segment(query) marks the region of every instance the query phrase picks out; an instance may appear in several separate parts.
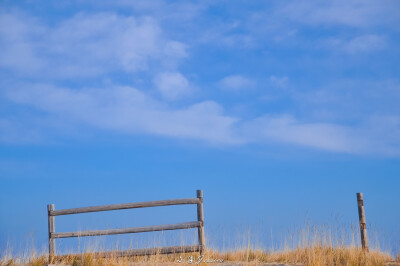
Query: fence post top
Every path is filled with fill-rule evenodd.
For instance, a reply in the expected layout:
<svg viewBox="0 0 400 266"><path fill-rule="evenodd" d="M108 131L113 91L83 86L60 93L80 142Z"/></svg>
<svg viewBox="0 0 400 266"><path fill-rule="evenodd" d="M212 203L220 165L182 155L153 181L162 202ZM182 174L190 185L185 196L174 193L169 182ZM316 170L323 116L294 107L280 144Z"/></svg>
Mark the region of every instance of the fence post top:
<svg viewBox="0 0 400 266"><path fill-rule="evenodd" d="M203 191L201 190L197 190L197 196L198 198L202 198L203 196Z"/></svg>
<svg viewBox="0 0 400 266"><path fill-rule="evenodd" d="M359 200L363 200L363 193L359 192L358 194L357 192L357 199Z"/></svg>

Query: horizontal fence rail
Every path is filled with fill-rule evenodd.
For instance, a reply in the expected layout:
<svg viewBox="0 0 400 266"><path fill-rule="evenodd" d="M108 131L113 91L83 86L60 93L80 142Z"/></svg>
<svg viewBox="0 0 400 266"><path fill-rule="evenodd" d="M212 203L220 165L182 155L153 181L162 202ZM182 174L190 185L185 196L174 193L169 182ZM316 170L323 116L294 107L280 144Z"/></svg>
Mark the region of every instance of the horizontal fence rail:
<svg viewBox="0 0 400 266"><path fill-rule="evenodd" d="M162 231L170 230L185 229L196 228L201 226L201 222L186 222L188 223L183 223L167 225L148 226L144 227L135 227L131 228L113 229L102 230L84 231L71 232L57 233L53 233L50 235L54 238L63 238L78 237L91 236L112 235L116 234L137 233L147 232Z"/></svg>
<svg viewBox="0 0 400 266"><path fill-rule="evenodd" d="M178 253L199 252L201 248L197 245L193 245L191 246L180 246L164 247L160 248L138 249L130 250L111 252L106 252L98 253L99 258L100 257L111 257L116 255L119 256L127 256L144 255L165 254Z"/></svg>
<svg viewBox="0 0 400 266"><path fill-rule="evenodd" d="M50 211L50 215L53 216L66 215L84 213L94 212L107 211L116 210L129 209L149 207L167 206L174 205L197 204L199 203L199 199L195 198L189 198L187 199L161 200L159 201L140 202L134 203L116 204L100 206L87 207L57 210Z"/></svg>
<svg viewBox="0 0 400 266"><path fill-rule="evenodd" d="M118 256L127 256L176 253L199 252L202 254L205 248L204 227L203 200L203 195L202 190L197 190L197 198L177 199L142 202L86 207L58 210L54 210L54 204L47 205L48 211L48 224L49 246L49 262L51 263L55 256L55 239L60 238L111 235L120 234L148 232L172 230L198 228L198 245L141 249L128 250L122 251L100 252L94 253L97 257ZM96 230L68 232L55 232L55 216L95 212L149 207L153 207L177 205L184 205L187 204L197 204L197 221L173 224L138 227L114 229Z"/></svg>
<svg viewBox="0 0 400 266"><path fill-rule="evenodd" d="M147 255L163 254L180 253L200 252L200 248L199 245L189 245L187 246L179 246L163 247L157 248L135 249L131 250L113 251L95 252L91 254L98 258L117 257ZM63 255L55 256L61 258L62 258L66 256L77 255L82 255L80 254L70 254L68 255Z"/></svg>

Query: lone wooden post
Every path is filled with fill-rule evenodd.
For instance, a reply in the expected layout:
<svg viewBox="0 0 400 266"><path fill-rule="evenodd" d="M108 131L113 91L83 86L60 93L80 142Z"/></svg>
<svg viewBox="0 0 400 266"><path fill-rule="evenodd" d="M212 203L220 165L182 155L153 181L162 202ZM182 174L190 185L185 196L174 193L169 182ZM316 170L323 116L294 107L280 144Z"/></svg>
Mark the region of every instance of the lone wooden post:
<svg viewBox="0 0 400 266"><path fill-rule="evenodd" d="M197 214L198 222L200 222L201 223L199 227L198 228L198 238L200 249L200 253L202 256L205 248L204 225L204 221L203 206L203 191L201 190L197 190L197 198L199 199L199 203L197 205Z"/></svg>
<svg viewBox="0 0 400 266"><path fill-rule="evenodd" d="M54 204L49 204L47 205L48 213L48 228L49 236L48 234L49 240L49 263L51 263L53 258L55 254L55 238L52 237L52 234L55 233L55 216L51 215L50 211L54 211Z"/></svg>
<svg viewBox="0 0 400 266"><path fill-rule="evenodd" d="M358 210L359 218L359 222L361 238L361 242L363 250L368 251L368 242L367 233L366 222L364 206L363 194L361 193L357 193Z"/></svg>

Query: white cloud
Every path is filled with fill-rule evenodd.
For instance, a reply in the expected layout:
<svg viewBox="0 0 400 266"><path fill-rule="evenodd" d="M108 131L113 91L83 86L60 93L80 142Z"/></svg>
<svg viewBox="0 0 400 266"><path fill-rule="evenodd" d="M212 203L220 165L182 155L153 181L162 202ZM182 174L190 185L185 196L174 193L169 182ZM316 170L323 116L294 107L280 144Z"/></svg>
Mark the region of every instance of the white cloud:
<svg viewBox="0 0 400 266"><path fill-rule="evenodd" d="M152 0L154 1L140 0L133 1L127 0L114 0L110 1L102 1L100 4L98 1L94 1L96 8L101 4L108 6L117 6L122 7L125 9L130 9L135 11L133 12L144 12L167 22L170 23L172 22L179 23L185 22L185 24L190 23L191 20L198 16L203 9L207 8L208 3L202 2L174 1Z"/></svg>
<svg viewBox="0 0 400 266"><path fill-rule="evenodd" d="M278 142L290 145L308 147L321 150L353 154L364 154L400 156L400 117L393 116L389 117L377 116L356 125L348 126L333 123L317 122L306 122L300 121L289 115L277 115L275 116L264 116L245 123L243 127L243 131L252 142L263 142L271 144Z"/></svg>
<svg viewBox="0 0 400 266"><path fill-rule="evenodd" d="M380 49L384 47L385 43L385 41L383 37L375 35L363 35L365 36L360 36L356 37L351 40L345 45L344 49L350 53L361 52L366 52Z"/></svg>
<svg viewBox="0 0 400 266"><path fill-rule="evenodd" d="M225 77L218 82L218 85L222 88L228 90L237 91L254 87L255 83L254 81L244 76L240 75L232 75Z"/></svg>
<svg viewBox="0 0 400 266"><path fill-rule="evenodd" d="M400 85L399 80L388 79L386 80L380 80L361 78L363 79L339 79L326 82L311 90L304 88L293 91L291 95L297 106L301 106L306 113L307 117L312 120L316 119L336 123L352 123L365 120L370 117L377 115L385 116L400 115L400 106L398 103L400 100Z"/></svg>
<svg viewBox="0 0 400 266"><path fill-rule="evenodd" d="M149 17L143 17L123 16L112 13L89 14L81 13L69 19L65 20L53 27L47 26L28 16L16 13L0 15L1 26L0 31L0 50L5 51L0 58L0 65L19 73L29 74L33 77L45 78L50 77L68 78L75 77L91 77L116 71L131 72L147 69L154 64L173 65L174 61L187 56L186 47L183 43L165 38L160 28L155 20Z"/></svg>
<svg viewBox="0 0 400 266"><path fill-rule="evenodd" d="M193 91L188 81L181 73L177 72L164 72L166 73L161 73L156 76L153 80L158 90L159 90L163 97L169 100L175 100L188 95L192 93Z"/></svg>
<svg viewBox="0 0 400 266"><path fill-rule="evenodd" d="M13 103L32 107L43 112L53 119L47 121L43 120L38 123L34 119L25 125L15 124L11 120L0 119L0 140L7 142L17 142L20 136L20 142L34 141L50 130L55 133L58 125L53 121L62 121L67 124L71 124L68 128L75 128L81 125L95 129L129 135L146 134L182 139L201 140L209 143L231 145L254 143L272 145L283 144L333 152L356 154L364 154L400 156L400 115L376 115L356 123L346 125L338 123L313 120L302 120L290 115L281 114L273 115L264 115L254 119L242 120L236 117L225 114L222 107L214 101L205 101L178 108L173 108L132 87L124 86L117 86L99 89L87 88L78 90L63 88L48 85L39 84L27 86L21 86L6 90L6 95Z"/></svg>
<svg viewBox="0 0 400 266"><path fill-rule="evenodd" d="M0 56L0 67L3 67L16 70L23 74L27 74L31 71L35 71L41 69L45 63L37 57L35 53L35 47L34 43L36 40L36 36L42 35L45 31L38 23L35 19L26 16L25 19L21 19L22 15L8 14L0 14L0 47L1 51Z"/></svg>
<svg viewBox="0 0 400 266"><path fill-rule="evenodd" d="M124 86L101 89L85 89L75 90L39 84L40 85L23 86L7 91L7 95L13 102L33 107L74 123L83 123L99 129L114 131L118 133L135 134L147 134L207 141L212 143L233 144L242 142L242 140L234 135L233 127L237 119L223 114L222 107L213 101L206 101L191 105L185 108L173 109L162 103L153 99L135 88Z"/></svg>
<svg viewBox="0 0 400 266"><path fill-rule="evenodd" d="M287 96L288 102L254 107L254 113L264 113L261 117L244 120L226 113L220 104L207 98L195 103L176 104L170 102L193 94L195 85L178 71L180 59L188 57L188 45L168 37L173 36L187 40L202 52L207 51L204 42L214 47L260 48L263 41L272 41L278 32L284 37L279 44L288 48L303 44L301 38L306 37L305 47L311 43L315 49L315 35L301 34L306 27L319 27L328 28L334 32L345 27L365 27L356 30L359 35L328 39L323 45L349 53L376 51L385 47L385 39L390 40L390 32L384 31L381 36L372 33L380 32L372 26L386 25L397 18L390 13L386 22L380 22L387 7L374 8L358 1L349 3L329 1L306 3L276 4L270 9L260 11L248 21L235 18L205 29L197 25L197 20L191 21L200 9L195 9L188 19L189 29L179 34L164 32L183 25L176 14L172 18L166 13L161 20L157 13L163 14L162 8L151 12L152 17L118 15L114 13L87 14L83 13L50 25L22 13L0 14L0 67L15 75L2 83L2 102L11 101L14 109L32 108L37 117L29 122L18 113L0 119L0 139L7 142L34 141L50 128L54 130L56 120L71 124L71 129L78 125L130 135L144 134L228 144L249 143L286 144L336 152L355 153L399 154L400 132L398 97L398 83L378 84L370 89L371 80L349 85L345 83L328 85L329 81L323 80L320 88L305 88L288 87L288 78L284 76L270 76L267 85L273 85L271 98L283 100ZM216 84L222 89L233 91L244 91L262 84L242 75L231 75L223 78ZM111 85L107 88L94 89L92 84L82 80L75 84L75 78L110 79L110 84L121 82L131 82L133 76L140 90L132 87ZM271 53L276 47L272 42L266 42L259 51L274 68L283 69L282 62L276 65L275 58ZM154 77L153 83L165 101L157 100L144 92L149 84L149 77ZM310 54L310 61L300 61L306 65L313 63L316 57ZM30 83L18 86L12 85L26 79ZM175 24L162 23L160 28L159 19L164 22L173 20ZM291 109L291 115L285 115L285 107ZM116 74L116 81L107 74ZM347 29L343 34L355 33ZM46 115L54 119L46 122ZM375 6L379 2L367 1ZM271 16L264 16L271 10ZM221 64L214 68L221 70Z"/></svg>
<svg viewBox="0 0 400 266"><path fill-rule="evenodd" d="M347 40L343 38L329 38L322 41L323 45L335 51L342 51L351 54L376 51L384 48L386 44L385 38L382 36L371 34L358 36Z"/></svg>
<svg viewBox="0 0 400 266"><path fill-rule="evenodd" d="M279 142L315 148L324 150L340 152L352 152L357 153L359 150L359 144L351 142L346 128L332 124L320 123L302 123L298 121L291 116L287 115L281 115L279 116L266 116L258 118L246 124L244 128L245 132L251 136L254 141L275 142Z"/></svg>
<svg viewBox="0 0 400 266"><path fill-rule="evenodd" d="M271 81L275 86L283 88L287 87L288 83L288 77L284 76L285 77L270 76L269 81L270 79L270 83Z"/></svg>
<svg viewBox="0 0 400 266"><path fill-rule="evenodd" d="M340 25L354 27L363 27L381 25L385 24L389 25L398 22L400 17L397 12L398 6L398 2L394 0L378 1L380 0L354 0L356 1L336 0L320 1L295 1L288 4L287 3L277 10L276 16L284 16L289 19L294 21L301 22L315 26L322 25Z"/></svg>

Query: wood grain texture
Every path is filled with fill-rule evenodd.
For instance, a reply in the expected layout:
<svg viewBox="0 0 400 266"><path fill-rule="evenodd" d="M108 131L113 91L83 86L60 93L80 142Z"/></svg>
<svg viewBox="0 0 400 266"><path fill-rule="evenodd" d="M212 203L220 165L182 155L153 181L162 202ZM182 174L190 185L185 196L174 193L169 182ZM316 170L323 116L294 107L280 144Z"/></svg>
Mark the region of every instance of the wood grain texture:
<svg viewBox="0 0 400 266"><path fill-rule="evenodd" d="M357 193L358 212L359 216L359 221L361 240L362 248L367 251L369 250L368 243L367 231L364 204L363 194L361 193Z"/></svg>
<svg viewBox="0 0 400 266"><path fill-rule="evenodd" d="M113 251L99 252L89 253L96 258L117 257L140 256L144 255L167 254L185 253L194 252L199 252L200 248L198 245L190 245L188 246L179 246L163 247L155 248L141 249L137 249L118 251ZM66 256L83 255L81 254L71 254L67 255L58 255L56 259L60 259Z"/></svg>
<svg viewBox="0 0 400 266"><path fill-rule="evenodd" d="M51 261L53 256L55 255L55 240L52 236L53 233L54 235L55 229L55 217L50 215L50 212L54 210L54 204L49 204L48 206L47 204L48 214L48 229L49 247L49 261Z"/></svg>
<svg viewBox="0 0 400 266"><path fill-rule="evenodd" d="M128 256L148 255L161 254L170 254L179 253L198 252L199 250L199 246L195 245L191 245L193 246L179 246L165 247L146 249L137 249L122 251L106 253L105 254L99 253L99 255L106 257L110 255L115 255L119 257Z"/></svg>
<svg viewBox="0 0 400 266"><path fill-rule="evenodd" d="M204 251L205 247L204 225L204 221L203 202L203 191L201 190L197 190L197 197L199 201L199 202L197 205L197 214L198 222L202 225L198 227L198 238L200 249L200 254L202 255Z"/></svg>
<svg viewBox="0 0 400 266"><path fill-rule="evenodd" d="M120 234L148 232L172 230L198 228L199 245L166 247L147 249L140 249L121 251L102 252L96 253L99 256L133 256L140 255L163 254L177 253L200 252L202 255L205 248L204 227L203 198L203 191L197 190L197 198L177 199L142 202L117 204L98 206L75 208L59 210L54 210L54 204L48 205L49 246L49 264L56 257L63 257L61 256L55 256L55 238L61 238L95 236ZM197 217L198 221L165 225L138 227L115 229L97 230L70 232L65 232L55 233L55 216L93 212L140 208L151 207L177 205L183 205L185 204L196 204L197 208Z"/></svg>
<svg viewBox="0 0 400 266"><path fill-rule="evenodd" d="M163 200L157 201L141 202L131 203L117 204L97 206L66 209L60 210L50 211L50 215L55 216L64 215L93 212L106 211L126 209L141 208L148 207L167 206L174 205L195 204L199 204L199 199L195 198L189 198L187 199L181 199Z"/></svg>
<svg viewBox="0 0 400 266"><path fill-rule="evenodd" d="M149 226L143 227L124 228L118 229L95 230L87 231L66 232L60 233L52 233L52 238L61 238L78 237L91 236L112 235L116 234L139 233L146 232L163 231L170 230L185 229L196 228L201 226L201 222L195 221L197 222L190 222L174 224L166 225Z"/></svg>

